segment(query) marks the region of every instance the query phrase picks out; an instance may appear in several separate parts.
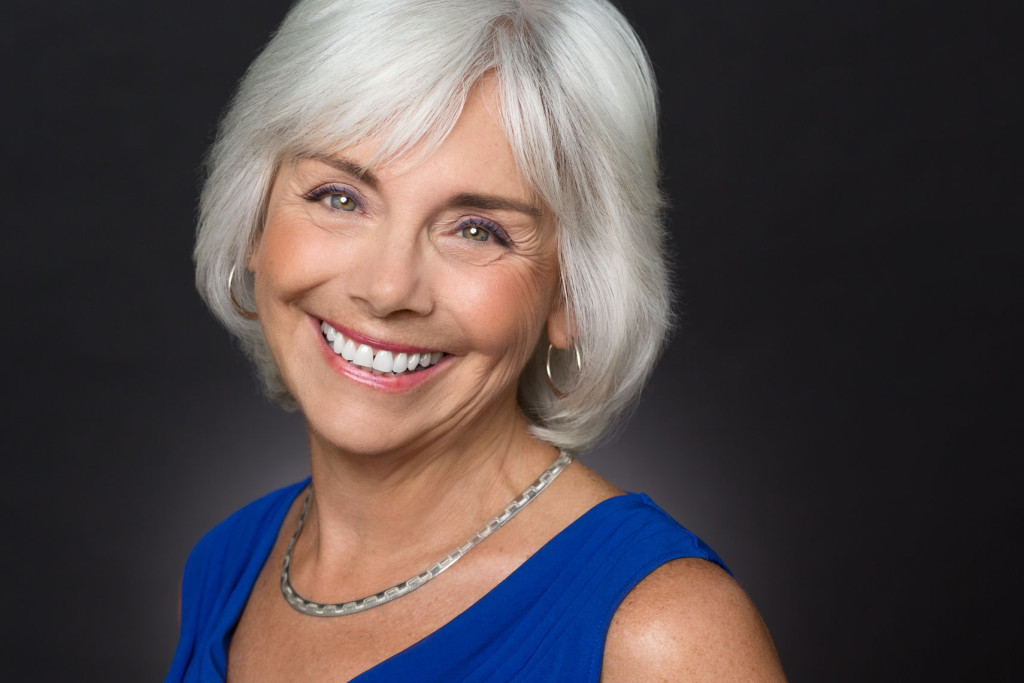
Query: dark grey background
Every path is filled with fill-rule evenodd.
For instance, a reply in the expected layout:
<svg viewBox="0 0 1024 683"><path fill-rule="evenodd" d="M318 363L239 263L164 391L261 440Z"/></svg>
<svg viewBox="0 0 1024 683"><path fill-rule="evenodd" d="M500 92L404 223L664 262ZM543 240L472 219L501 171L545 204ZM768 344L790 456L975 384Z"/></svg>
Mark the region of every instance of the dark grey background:
<svg viewBox="0 0 1024 683"><path fill-rule="evenodd" d="M625 488L647 491L725 557L762 611L793 681L1020 679L1020 565L1021 342L1020 175L1010 140L1021 122L1019 72L1005 36L1014 24L995 3L807 2L622 2L649 47L663 91L663 147L682 324L635 417L614 441L586 460ZM0 29L6 73L3 102L3 289L5 670L27 669L35 680L152 680L163 676L176 642L176 589L189 548L207 528L243 503L305 474L303 424L264 402L240 355L193 294L190 254L200 161L234 84L286 10L286 2L215 0L186 10L179 3L24 1L8 3Z"/></svg>

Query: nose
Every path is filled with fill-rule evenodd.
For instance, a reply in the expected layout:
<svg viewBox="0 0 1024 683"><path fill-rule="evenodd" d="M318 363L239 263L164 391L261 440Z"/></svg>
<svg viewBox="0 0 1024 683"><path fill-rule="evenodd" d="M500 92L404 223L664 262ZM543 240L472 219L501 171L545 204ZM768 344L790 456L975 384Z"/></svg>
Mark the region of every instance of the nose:
<svg viewBox="0 0 1024 683"><path fill-rule="evenodd" d="M382 318L403 312L424 315L431 311L431 298L424 274L426 257L417 236L406 231L396 230L381 226L361 244L359 251L351 261L351 269L346 278L349 282L350 295L370 314Z"/></svg>

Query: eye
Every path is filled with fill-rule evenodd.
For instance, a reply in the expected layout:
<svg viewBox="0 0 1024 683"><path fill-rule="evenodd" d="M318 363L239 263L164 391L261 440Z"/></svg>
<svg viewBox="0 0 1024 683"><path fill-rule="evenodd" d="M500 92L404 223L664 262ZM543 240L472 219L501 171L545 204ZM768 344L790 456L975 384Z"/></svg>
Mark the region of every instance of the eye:
<svg viewBox="0 0 1024 683"><path fill-rule="evenodd" d="M474 241L483 242L488 241L491 235L490 231L484 226L477 224L471 224L462 228L461 232L462 236Z"/></svg>
<svg viewBox="0 0 1024 683"><path fill-rule="evenodd" d="M475 242L482 243L492 241L498 245L505 247L509 247L512 243L504 229L497 224L481 218L472 218L466 220L458 230L458 234L462 237Z"/></svg>
<svg viewBox="0 0 1024 683"><path fill-rule="evenodd" d="M357 194L343 185L328 184L314 189L305 196L307 200L318 203L336 211L351 212L356 211L362 204Z"/></svg>
<svg viewBox="0 0 1024 683"><path fill-rule="evenodd" d="M329 204L331 208L349 212L355 210L357 206L356 200L344 193L338 193L329 195Z"/></svg>

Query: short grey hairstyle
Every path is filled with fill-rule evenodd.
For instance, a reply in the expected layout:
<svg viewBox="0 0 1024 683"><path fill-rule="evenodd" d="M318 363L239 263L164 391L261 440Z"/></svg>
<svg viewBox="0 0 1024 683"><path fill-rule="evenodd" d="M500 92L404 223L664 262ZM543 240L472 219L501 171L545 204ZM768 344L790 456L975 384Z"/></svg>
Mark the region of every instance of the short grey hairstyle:
<svg viewBox="0 0 1024 683"><path fill-rule="evenodd" d="M671 297L663 231L664 200L659 187L656 86L647 53L626 19L607 0L299 0L244 76L222 120L207 161L207 176L201 197L195 253L197 288L214 314L239 341L259 370L269 395L289 409L296 406L277 370L258 321L246 320L232 304L227 287L229 271L235 267L235 296L244 308L255 308L252 278L245 261L262 230L270 188L280 164L305 156L333 153L372 137L383 141L377 163L440 144L456 123L472 86L487 73L496 78L501 120L521 172L555 217L563 291L573 342L583 361L577 373L572 353L561 354L561 397L552 392L544 373L548 340L543 338L520 380L519 401L535 436L554 445L578 451L592 446L636 400L662 349L671 321Z"/></svg>

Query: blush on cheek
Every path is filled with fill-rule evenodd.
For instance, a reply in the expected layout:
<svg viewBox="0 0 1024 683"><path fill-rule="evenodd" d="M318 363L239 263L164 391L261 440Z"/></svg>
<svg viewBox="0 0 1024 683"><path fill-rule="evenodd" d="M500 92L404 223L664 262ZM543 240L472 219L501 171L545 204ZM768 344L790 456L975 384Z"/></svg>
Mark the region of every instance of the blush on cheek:
<svg viewBox="0 0 1024 683"><path fill-rule="evenodd" d="M286 296L293 290L306 288L321 269L325 261L329 263L328 250L322 231L303 223L282 220L278 217L270 217L278 219L268 221L263 234L257 256L255 273L266 281L269 286Z"/></svg>
<svg viewBox="0 0 1024 683"><path fill-rule="evenodd" d="M486 285L473 292L472 300L479 323L477 329L489 331L487 338L478 341L483 346L492 346L515 362L516 367L525 366L542 334L554 295L554 282L546 274L533 269L526 271L517 269L494 274Z"/></svg>

